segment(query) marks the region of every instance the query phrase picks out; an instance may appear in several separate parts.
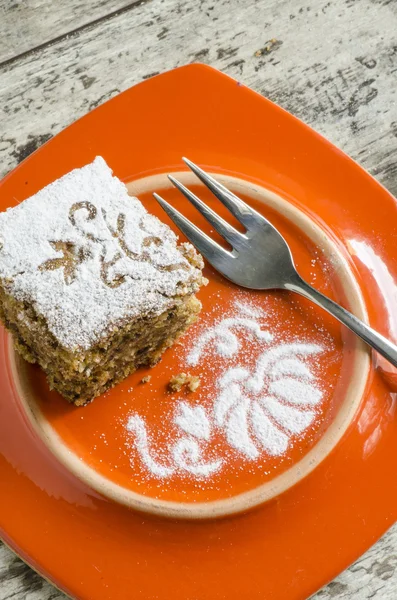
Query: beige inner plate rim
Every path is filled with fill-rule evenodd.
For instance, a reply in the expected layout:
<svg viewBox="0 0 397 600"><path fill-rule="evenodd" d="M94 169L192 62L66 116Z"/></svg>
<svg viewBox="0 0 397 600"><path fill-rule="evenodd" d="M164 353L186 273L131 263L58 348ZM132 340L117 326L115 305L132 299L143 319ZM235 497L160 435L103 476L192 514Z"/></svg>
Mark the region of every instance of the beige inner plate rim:
<svg viewBox="0 0 397 600"><path fill-rule="evenodd" d="M171 518L194 519L204 519L220 517L238 513L263 503L279 495L294 485L310 473L334 448L347 430L359 407L365 390L369 371L370 355L365 343L358 338L355 340L353 372L344 400L334 420L319 441L302 459L287 470L270 481L248 491L226 499L206 502L191 503L160 500L138 494L115 483L103 476L79 459L65 444L42 414L34 400L27 376L22 376L26 369L25 363L14 350L12 343L8 344L12 374L18 395L33 427L39 436L63 465L83 482L104 496L126 506L142 511ZM358 317L367 322L367 313L360 289L345 258L327 234L311 219L288 201L260 186L235 177L215 174L218 180L237 193L243 193L272 207L298 226L319 247L332 262L336 269L352 311ZM172 187L165 174L157 174L129 183L127 187L132 195ZM197 179L191 172L184 172L173 173L186 185L197 184Z"/></svg>

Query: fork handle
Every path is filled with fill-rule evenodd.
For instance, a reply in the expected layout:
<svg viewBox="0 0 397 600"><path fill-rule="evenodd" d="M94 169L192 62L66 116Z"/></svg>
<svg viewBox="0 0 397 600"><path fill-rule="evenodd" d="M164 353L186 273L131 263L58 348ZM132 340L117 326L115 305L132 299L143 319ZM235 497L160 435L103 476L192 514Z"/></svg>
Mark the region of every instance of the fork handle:
<svg viewBox="0 0 397 600"><path fill-rule="evenodd" d="M388 340L348 311L332 300L327 297L311 286L298 276L294 281L285 284L285 289L298 293L323 308L347 327L378 352L392 364L397 368L397 346Z"/></svg>

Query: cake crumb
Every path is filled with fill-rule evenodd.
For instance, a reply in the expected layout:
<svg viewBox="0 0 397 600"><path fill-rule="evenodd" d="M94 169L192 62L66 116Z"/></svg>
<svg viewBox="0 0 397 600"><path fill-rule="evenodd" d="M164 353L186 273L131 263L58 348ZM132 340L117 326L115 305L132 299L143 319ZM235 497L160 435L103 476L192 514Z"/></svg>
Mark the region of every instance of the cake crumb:
<svg viewBox="0 0 397 600"><path fill-rule="evenodd" d="M188 390L191 392L195 392L200 386L200 378L197 376L189 376L189 380L187 384Z"/></svg>
<svg viewBox="0 0 397 600"><path fill-rule="evenodd" d="M141 383L144 384L150 382L150 381L152 378L152 376L150 375L148 375L146 376L141 379Z"/></svg>
<svg viewBox="0 0 397 600"><path fill-rule="evenodd" d="M182 372L177 375L172 377L168 384L168 390L171 392L180 392L184 386L190 392L195 392L199 388L200 384L200 378L191 374Z"/></svg>

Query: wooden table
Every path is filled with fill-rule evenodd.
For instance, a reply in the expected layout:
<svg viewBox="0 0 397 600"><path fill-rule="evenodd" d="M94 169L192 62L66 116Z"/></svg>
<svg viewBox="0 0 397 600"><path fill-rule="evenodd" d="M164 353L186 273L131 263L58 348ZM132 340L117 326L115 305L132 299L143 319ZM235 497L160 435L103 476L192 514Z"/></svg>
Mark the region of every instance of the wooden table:
<svg viewBox="0 0 397 600"><path fill-rule="evenodd" d="M135 0L0 0L0 176L4 175L39 146L77 118L135 83L168 69L191 62L205 62L235 77L304 120L357 160L393 193L397 196L397 35L397 0ZM397 530L397 525L362 558L315 596L316 600L337 599L368 599L391 600L397 598ZM0 600L60 600L65 597L26 566L6 548L0 545Z"/></svg>

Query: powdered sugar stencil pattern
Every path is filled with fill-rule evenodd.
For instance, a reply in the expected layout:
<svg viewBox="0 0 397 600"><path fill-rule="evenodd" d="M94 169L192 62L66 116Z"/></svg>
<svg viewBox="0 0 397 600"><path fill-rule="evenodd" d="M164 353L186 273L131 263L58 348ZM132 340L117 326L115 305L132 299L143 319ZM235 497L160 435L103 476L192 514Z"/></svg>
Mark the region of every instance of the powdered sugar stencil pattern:
<svg viewBox="0 0 397 600"><path fill-rule="evenodd" d="M150 476L162 479L168 478L177 473L200 479L208 478L215 473L227 468L227 462L224 456L206 458L206 448L215 432L221 432L230 448L247 461L256 461L265 455L272 457L282 456L287 450L293 437L304 434L316 418L316 410L321 404L324 394L311 369L309 358L319 355L325 350L321 345L301 340L284 343L275 340L274 334L262 328L261 319L264 315L255 307L247 303L235 302L234 315L227 315L199 336L188 352L185 360L187 368L202 365L206 356L218 357L223 365L222 372L216 383L216 393L211 407L206 409L196 401L195 405L182 401L177 402L171 420L178 433L170 443L167 456L161 455L162 463L152 457L158 455L154 432L149 433L144 419L136 413L130 414L126 427L141 460ZM257 352L255 365L248 368L241 347L241 335L250 336L252 346ZM234 365L227 365L233 357Z"/></svg>

